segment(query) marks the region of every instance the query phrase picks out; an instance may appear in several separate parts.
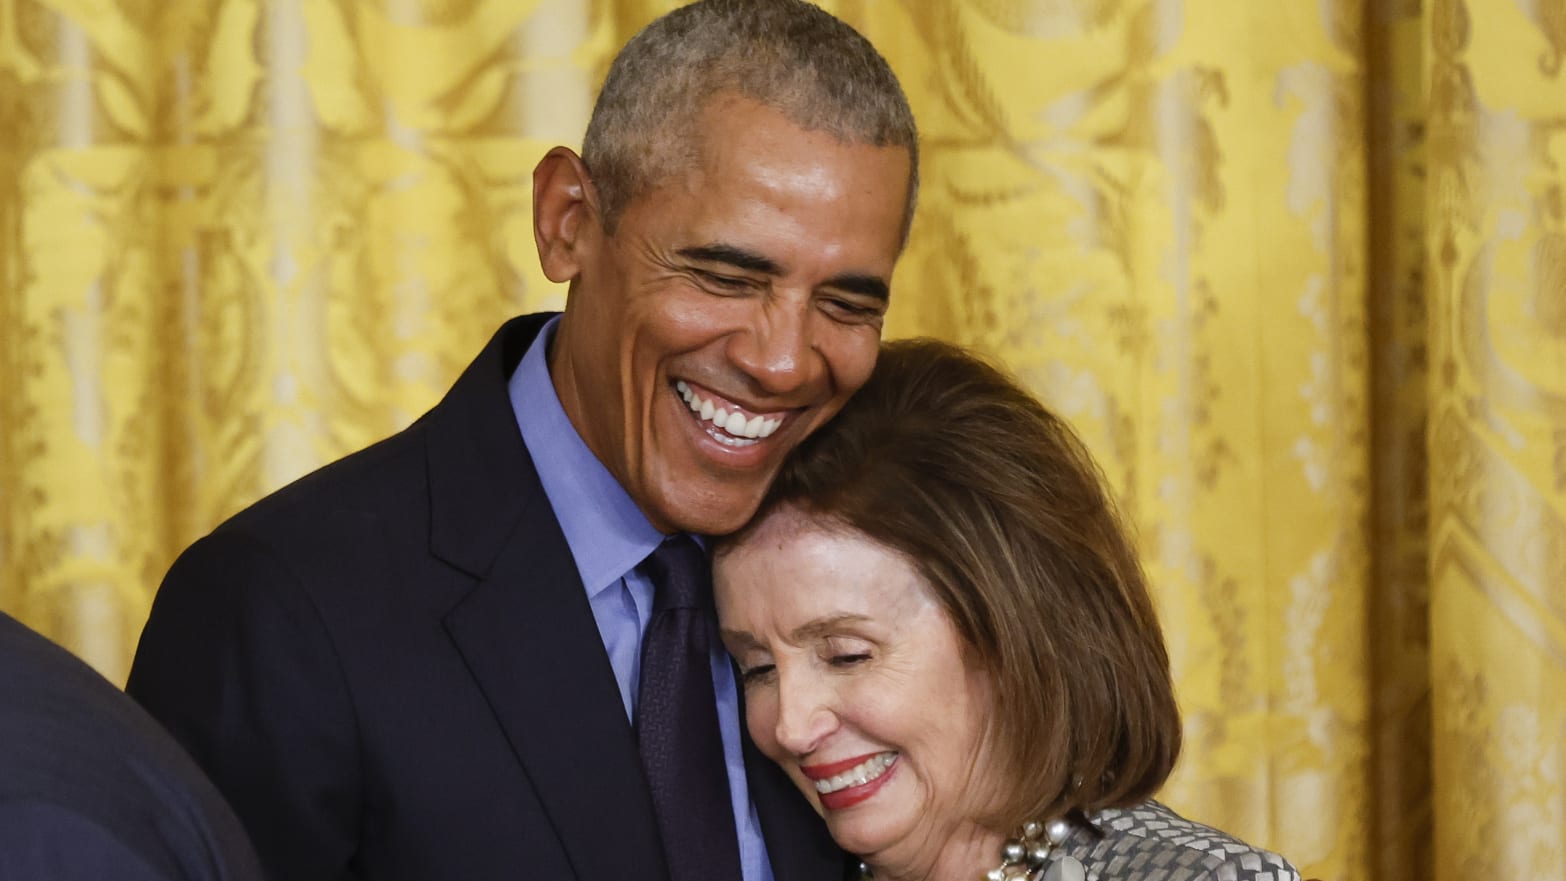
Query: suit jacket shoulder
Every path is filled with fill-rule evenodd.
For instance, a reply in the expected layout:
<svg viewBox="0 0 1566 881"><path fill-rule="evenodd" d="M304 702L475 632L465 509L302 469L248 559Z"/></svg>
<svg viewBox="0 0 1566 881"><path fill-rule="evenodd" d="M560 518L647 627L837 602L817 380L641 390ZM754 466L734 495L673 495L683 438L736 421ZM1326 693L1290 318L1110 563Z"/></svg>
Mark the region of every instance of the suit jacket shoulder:
<svg viewBox="0 0 1566 881"><path fill-rule="evenodd" d="M516 526L518 518L542 492L512 413L506 385L523 353L552 314L542 313L515 318L504 325L436 406L405 430L323 467L255 503L226 521L215 532L241 533L277 549L298 569L307 573L362 549L383 553L391 546L422 555L433 549L470 573L485 570Z"/></svg>
<svg viewBox="0 0 1566 881"><path fill-rule="evenodd" d="M519 865L531 879L661 878L662 852L635 741L580 578L516 423L507 390L509 375L549 316L535 314L508 322L432 411L404 432L315 472L241 512L181 555L157 594L127 689L176 735L234 804L272 876L299 881L514 877ZM776 773L756 775L752 790L779 881L836 876L842 862L802 798Z"/></svg>
<svg viewBox="0 0 1566 881"><path fill-rule="evenodd" d="M541 879L613 876L657 854L631 737L580 581L518 430L506 390L509 374L549 315L516 318L504 325L435 408L403 432L308 475L239 513L181 554L158 591L126 688L185 746L233 804L271 875L296 881L356 877L388 879L505 877L519 864ZM608 814L629 825L623 850L583 846L581 830ZM583 810L583 798L609 803Z"/></svg>
<svg viewBox="0 0 1566 881"><path fill-rule="evenodd" d="M1083 862L1092 877L1146 881L1300 881L1296 869L1280 856L1248 845L1221 831L1187 819L1154 800L1128 808L1103 810L1091 817L1095 830L1077 829L1065 844L1065 851Z"/></svg>
<svg viewBox="0 0 1566 881"><path fill-rule="evenodd" d="M260 872L244 832L226 804L186 754L152 719L114 686L64 650L0 612L0 774L0 878L84 878L117 876L186 881L260 881Z"/></svg>

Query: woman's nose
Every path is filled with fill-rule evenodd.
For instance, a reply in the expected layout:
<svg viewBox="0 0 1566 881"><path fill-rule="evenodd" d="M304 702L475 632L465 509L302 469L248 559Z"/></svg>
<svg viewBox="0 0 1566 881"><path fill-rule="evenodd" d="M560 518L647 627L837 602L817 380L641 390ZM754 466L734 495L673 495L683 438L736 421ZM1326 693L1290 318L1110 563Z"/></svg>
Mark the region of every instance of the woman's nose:
<svg viewBox="0 0 1566 881"><path fill-rule="evenodd" d="M811 677L804 676L791 678L779 677L778 712L774 735L780 747L795 755L807 755L815 751L838 726L837 716L831 705L830 690L813 681Z"/></svg>

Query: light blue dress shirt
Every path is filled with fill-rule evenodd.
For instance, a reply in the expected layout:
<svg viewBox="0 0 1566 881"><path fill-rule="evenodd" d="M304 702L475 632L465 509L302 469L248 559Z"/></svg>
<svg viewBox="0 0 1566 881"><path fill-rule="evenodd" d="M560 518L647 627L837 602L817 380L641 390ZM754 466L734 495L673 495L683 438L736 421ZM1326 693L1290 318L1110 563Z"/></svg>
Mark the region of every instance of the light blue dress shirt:
<svg viewBox="0 0 1566 881"><path fill-rule="evenodd" d="M538 334L509 381L509 395L525 445L534 462L545 493L572 553L619 687L628 720L635 720L642 641L651 615L653 586L636 567L664 540L617 481L588 448L563 411L548 371L547 350L559 320L556 316ZM773 877L756 811L749 797L740 740L738 698L732 669L712 622L711 665L744 881L772 881Z"/></svg>

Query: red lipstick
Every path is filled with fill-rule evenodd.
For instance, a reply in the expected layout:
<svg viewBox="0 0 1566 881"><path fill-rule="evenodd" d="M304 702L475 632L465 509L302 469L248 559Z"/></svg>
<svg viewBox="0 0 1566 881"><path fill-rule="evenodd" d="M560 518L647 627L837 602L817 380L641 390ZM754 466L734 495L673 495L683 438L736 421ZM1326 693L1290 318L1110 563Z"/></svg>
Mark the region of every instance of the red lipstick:
<svg viewBox="0 0 1566 881"><path fill-rule="evenodd" d="M827 810L841 810L861 803L872 797L892 776L898 769L898 758L894 756L891 763L877 777L862 784L851 786L829 793L816 793L821 806ZM843 761L811 766L801 766L801 772L812 781L826 779L849 770L880 754L874 753Z"/></svg>
<svg viewBox="0 0 1566 881"><path fill-rule="evenodd" d="M805 776L813 781L819 781L837 775L860 765L881 753L877 752L862 755L835 762L805 766L801 764L800 769Z"/></svg>

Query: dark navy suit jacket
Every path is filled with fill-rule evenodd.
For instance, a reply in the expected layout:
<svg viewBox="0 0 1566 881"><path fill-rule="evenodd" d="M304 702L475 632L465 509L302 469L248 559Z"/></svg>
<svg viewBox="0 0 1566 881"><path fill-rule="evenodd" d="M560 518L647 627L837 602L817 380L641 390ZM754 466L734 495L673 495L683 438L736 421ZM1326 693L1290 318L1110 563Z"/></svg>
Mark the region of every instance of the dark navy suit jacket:
<svg viewBox="0 0 1566 881"><path fill-rule="evenodd" d="M261 872L240 825L218 793L179 746L150 717L108 681L60 647L0 613L0 881L261 881Z"/></svg>
<svg viewBox="0 0 1566 881"><path fill-rule="evenodd" d="M127 687L185 745L235 807L275 881L478 879L665 879L666 871L636 744L580 578L517 427L505 384L548 315L531 315L505 325L439 405L407 430L307 477L232 518L181 556L160 588ZM795 787L747 742L747 772L777 881L843 878L845 861Z"/></svg>

